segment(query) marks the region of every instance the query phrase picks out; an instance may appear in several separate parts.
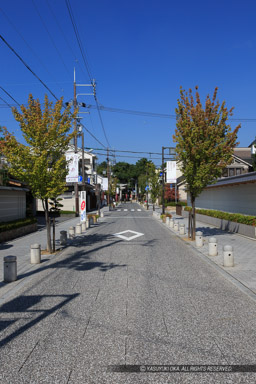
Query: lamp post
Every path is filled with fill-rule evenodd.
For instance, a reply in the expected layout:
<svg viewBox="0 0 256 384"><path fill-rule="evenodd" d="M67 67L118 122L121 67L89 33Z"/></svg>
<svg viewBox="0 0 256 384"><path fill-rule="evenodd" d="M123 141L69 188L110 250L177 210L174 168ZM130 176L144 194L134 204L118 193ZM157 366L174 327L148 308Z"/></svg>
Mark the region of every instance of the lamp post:
<svg viewBox="0 0 256 384"><path fill-rule="evenodd" d="M175 160L176 150L175 152L175 147L162 147L162 214L165 214L165 203L164 199L165 191L165 179L164 164L165 160L175 161L173 160ZM165 150L168 149L169 149L169 154L170 158L166 158L165 155ZM176 199L176 180L175 182L175 201Z"/></svg>

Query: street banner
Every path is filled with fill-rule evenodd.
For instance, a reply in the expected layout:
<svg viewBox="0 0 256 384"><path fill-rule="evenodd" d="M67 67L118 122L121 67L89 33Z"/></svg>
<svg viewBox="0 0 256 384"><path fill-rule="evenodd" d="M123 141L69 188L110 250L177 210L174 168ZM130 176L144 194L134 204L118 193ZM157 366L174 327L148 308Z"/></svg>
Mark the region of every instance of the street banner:
<svg viewBox="0 0 256 384"><path fill-rule="evenodd" d="M68 162L68 174L66 177L66 182L78 182L78 160L79 162L78 155L76 154L68 154L66 155L66 159Z"/></svg>
<svg viewBox="0 0 256 384"><path fill-rule="evenodd" d="M86 191L81 191L80 208L80 213L81 211L80 217L80 221L82 222L86 222Z"/></svg>
<svg viewBox="0 0 256 384"><path fill-rule="evenodd" d="M176 161L167 161L167 173L166 182L169 183L176 183L177 178L176 177Z"/></svg>
<svg viewBox="0 0 256 384"><path fill-rule="evenodd" d="M108 190L108 178L103 178L103 181L102 188L105 192L106 191Z"/></svg>

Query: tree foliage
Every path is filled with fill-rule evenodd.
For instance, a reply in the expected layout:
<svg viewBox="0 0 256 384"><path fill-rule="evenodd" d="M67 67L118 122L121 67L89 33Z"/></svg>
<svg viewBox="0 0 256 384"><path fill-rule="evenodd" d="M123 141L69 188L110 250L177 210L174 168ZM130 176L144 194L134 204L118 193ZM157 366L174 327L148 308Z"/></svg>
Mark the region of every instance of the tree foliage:
<svg viewBox="0 0 256 384"><path fill-rule="evenodd" d="M177 160L180 164L180 168L186 180L188 193L190 194L193 211L192 237L194 240L195 232L195 200L206 186L214 182L217 178L221 176L223 168L232 161L233 148L237 143L237 135L240 125L239 125L232 131L231 127L228 123L229 116L232 116L233 108L228 110L224 100L221 104L217 99L217 89L216 87L211 100L209 94L206 98L205 105L202 105L197 86L196 88L195 99L191 89L187 92L181 88L176 113L177 120L175 134L172 140L177 143L176 148Z"/></svg>
<svg viewBox="0 0 256 384"><path fill-rule="evenodd" d="M4 154L11 166L10 170L11 174L28 184L34 197L42 200L43 205L45 212L47 228L47 247L51 252L50 231L48 208L48 199L52 199L64 192L66 181L65 179L68 172L65 154L73 134L69 132L75 114L70 113L70 107L66 108L62 113L62 107L63 103L62 99L58 100L54 106L45 95L43 110L39 100L34 99L32 95L29 95L28 103L28 107L20 106L21 112L14 108L13 109L14 118L19 122L22 133L27 145L19 143L13 135L4 128L4 144L2 148Z"/></svg>

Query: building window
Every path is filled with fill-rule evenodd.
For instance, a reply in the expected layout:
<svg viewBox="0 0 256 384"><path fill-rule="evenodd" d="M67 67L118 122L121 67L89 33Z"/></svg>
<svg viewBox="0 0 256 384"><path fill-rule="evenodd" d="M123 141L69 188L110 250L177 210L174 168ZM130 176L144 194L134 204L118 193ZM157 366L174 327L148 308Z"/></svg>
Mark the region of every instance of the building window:
<svg viewBox="0 0 256 384"><path fill-rule="evenodd" d="M228 170L226 167L223 171L222 177L223 176L224 177L228 177Z"/></svg>
<svg viewBox="0 0 256 384"><path fill-rule="evenodd" d="M234 176L234 170L235 169L231 168L229 170L229 176Z"/></svg>
<svg viewBox="0 0 256 384"><path fill-rule="evenodd" d="M236 171L236 175L240 175L241 173L241 168L237 168Z"/></svg>

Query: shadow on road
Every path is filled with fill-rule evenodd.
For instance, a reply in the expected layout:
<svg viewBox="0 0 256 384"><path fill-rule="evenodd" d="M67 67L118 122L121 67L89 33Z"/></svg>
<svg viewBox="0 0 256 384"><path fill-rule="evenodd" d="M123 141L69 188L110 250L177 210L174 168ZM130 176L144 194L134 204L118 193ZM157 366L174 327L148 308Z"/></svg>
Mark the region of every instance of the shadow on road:
<svg viewBox="0 0 256 384"><path fill-rule="evenodd" d="M7 314L22 313L23 316L18 317L14 319L0 320L0 334L3 336L0 340L0 347L2 347L41 321L45 318L57 311L69 302L80 295L77 293L70 295L44 295L28 296L22 295L1 306L0 309L1 314ZM30 314L31 316L26 323L17 328L6 335L8 328L18 321L22 318L24 318L24 314ZM42 301L48 298L55 298L54 303L57 297L60 302L49 309L43 309L43 305ZM5 330L5 334L3 334L2 330ZM42 304L42 308L40 308L40 303ZM49 304L47 301L47 307Z"/></svg>

